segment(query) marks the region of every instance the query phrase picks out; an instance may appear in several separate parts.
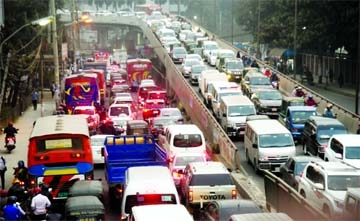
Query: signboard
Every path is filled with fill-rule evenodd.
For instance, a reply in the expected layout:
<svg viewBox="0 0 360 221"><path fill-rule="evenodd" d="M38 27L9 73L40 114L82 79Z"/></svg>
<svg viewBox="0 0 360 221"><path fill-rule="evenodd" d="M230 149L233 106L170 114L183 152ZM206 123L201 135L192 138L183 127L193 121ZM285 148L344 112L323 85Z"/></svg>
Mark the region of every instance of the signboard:
<svg viewBox="0 0 360 221"><path fill-rule="evenodd" d="M62 43L61 50L62 56L62 60L65 61L68 57L68 50L67 43Z"/></svg>

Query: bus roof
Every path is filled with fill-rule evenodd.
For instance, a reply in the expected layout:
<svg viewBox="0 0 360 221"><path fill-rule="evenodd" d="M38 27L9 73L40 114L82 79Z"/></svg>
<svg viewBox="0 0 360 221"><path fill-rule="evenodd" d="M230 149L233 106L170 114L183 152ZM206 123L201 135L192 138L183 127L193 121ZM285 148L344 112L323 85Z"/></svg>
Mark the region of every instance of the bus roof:
<svg viewBox="0 0 360 221"><path fill-rule="evenodd" d="M152 63L151 60L147 59L138 58L135 58L131 59L127 59L127 61L125 62L130 63L139 63L137 62L146 63Z"/></svg>
<svg viewBox="0 0 360 221"><path fill-rule="evenodd" d="M54 115L38 118L36 121L30 136L30 139L43 136L58 134L78 134L83 135L89 137L89 131L87 121L85 117L81 115Z"/></svg>

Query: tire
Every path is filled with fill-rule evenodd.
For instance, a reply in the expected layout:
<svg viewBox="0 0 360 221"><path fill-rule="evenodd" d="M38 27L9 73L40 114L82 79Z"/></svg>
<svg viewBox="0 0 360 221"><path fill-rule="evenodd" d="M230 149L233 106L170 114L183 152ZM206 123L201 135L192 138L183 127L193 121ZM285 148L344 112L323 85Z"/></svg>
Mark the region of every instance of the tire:
<svg viewBox="0 0 360 221"><path fill-rule="evenodd" d="M301 189L300 194L303 198L306 198L306 195L303 189L302 191Z"/></svg>
<svg viewBox="0 0 360 221"><path fill-rule="evenodd" d="M305 144L304 143L303 148L304 155L309 155L307 149L307 144Z"/></svg>
<svg viewBox="0 0 360 221"><path fill-rule="evenodd" d="M254 166L255 173L259 175L261 172L261 171L258 167L258 163L256 159L254 159L253 168Z"/></svg>
<svg viewBox="0 0 360 221"><path fill-rule="evenodd" d="M246 157L246 160L248 164L252 164L251 163L248 152L246 149L246 155L245 153Z"/></svg>
<svg viewBox="0 0 360 221"><path fill-rule="evenodd" d="M322 210L326 215L330 216L331 214L330 213L330 209L328 205L326 204L324 204Z"/></svg>

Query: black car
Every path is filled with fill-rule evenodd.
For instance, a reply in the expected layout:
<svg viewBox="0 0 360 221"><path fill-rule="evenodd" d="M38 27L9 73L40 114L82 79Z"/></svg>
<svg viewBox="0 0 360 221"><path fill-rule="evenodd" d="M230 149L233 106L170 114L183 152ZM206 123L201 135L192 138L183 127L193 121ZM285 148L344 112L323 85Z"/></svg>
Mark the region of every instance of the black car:
<svg viewBox="0 0 360 221"><path fill-rule="evenodd" d="M304 155L309 154L315 156L319 156L323 158L326 146L327 148L328 141L332 135L337 134L347 134L348 132L344 125L337 119L318 116L310 116L308 120L305 123L304 129L301 135L301 142L303 146Z"/></svg>
<svg viewBox="0 0 360 221"><path fill-rule="evenodd" d="M317 157L316 157L300 155L298 156L294 156L289 158L286 163L281 166L280 168L280 172L279 177L289 185L295 189L297 190L299 177L307 163L311 161L315 162L322 161L324 161L323 160Z"/></svg>
<svg viewBox="0 0 360 221"><path fill-rule="evenodd" d="M250 200L243 199L240 199L236 200L219 200L210 202L204 209L200 211L200 220L203 221L217 221L228 220L229 217L234 214L238 214L257 213L263 212L260 208L254 201Z"/></svg>
<svg viewBox="0 0 360 221"><path fill-rule="evenodd" d="M185 48L183 47L174 47L171 54L170 55L172 59L175 64L181 64L186 56L187 52Z"/></svg>

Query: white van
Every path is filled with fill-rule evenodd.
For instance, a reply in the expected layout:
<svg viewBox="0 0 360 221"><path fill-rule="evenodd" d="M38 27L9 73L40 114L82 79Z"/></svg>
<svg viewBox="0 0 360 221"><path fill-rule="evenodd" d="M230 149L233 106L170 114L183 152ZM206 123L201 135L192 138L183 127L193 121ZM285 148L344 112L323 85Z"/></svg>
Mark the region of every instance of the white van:
<svg viewBox="0 0 360 221"><path fill-rule="evenodd" d="M281 124L278 120L273 119L264 120L248 121L246 124L244 140L245 154L248 162L253 164L255 170L258 174L262 170L269 170L272 172L280 172L280 166L286 162L290 156L295 156L296 152L296 148L291 134L287 128Z"/></svg>
<svg viewBox="0 0 360 221"><path fill-rule="evenodd" d="M225 73L221 73L217 71L218 72L211 70L206 70L208 71L203 71L200 75L198 80L199 82L199 91L203 97L205 102L208 95L208 92L211 87L209 88L209 83L218 81L227 82L228 80L228 79Z"/></svg>
<svg viewBox="0 0 360 221"><path fill-rule="evenodd" d="M360 168L360 135L358 134L336 134L331 137L328 143L327 148L325 148L324 160L327 161L343 161L357 168Z"/></svg>
<svg viewBox="0 0 360 221"><path fill-rule="evenodd" d="M271 221L294 221L293 219L286 214L284 213L250 213L248 214L237 214L231 215L228 221Z"/></svg>
<svg viewBox="0 0 360 221"><path fill-rule="evenodd" d="M163 166L141 166L137 167L132 167L128 168L125 174L125 182L121 208L121 219L126 220L131 212L133 206L144 205L169 204L180 204L179 197L170 171L167 167Z"/></svg>
<svg viewBox="0 0 360 221"><path fill-rule="evenodd" d="M244 136L247 116L254 115L256 114L256 110L254 105L252 101L248 97L244 95L238 95L236 96L226 96L221 99L220 103L219 114L220 124L228 136L232 136L236 137L240 136Z"/></svg>
<svg viewBox="0 0 360 221"><path fill-rule="evenodd" d="M204 57L205 61L207 61L207 57L209 57L209 53L212 49L213 50L219 49L219 47L217 43L218 42L212 41L204 41L202 47L203 51L202 55L203 53L203 59Z"/></svg>
<svg viewBox="0 0 360 221"><path fill-rule="evenodd" d="M194 124L178 124L174 125L169 125L165 130L163 135L159 135L158 140L159 145L167 152L167 158L172 159L176 154L184 152L202 153L206 154L206 145L204 136L201 130Z"/></svg>
<svg viewBox="0 0 360 221"><path fill-rule="evenodd" d="M222 97L231 96L242 95L242 92L239 85L237 83L233 82L213 82L211 92L209 89L208 91L210 95L209 95L211 99L211 109L215 117L215 118L219 119L220 117L219 112L220 106L220 102Z"/></svg>
<svg viewBox="0 0 360 221"><path fill-rule="evenodd" d="M156 220L161 221L165 220L178 221L192 221L194 220L192 216L185 207L184 205L147 205L143 206L134 206L132 209L132 213L130 216L129 221L152 221Z"/></svg>

